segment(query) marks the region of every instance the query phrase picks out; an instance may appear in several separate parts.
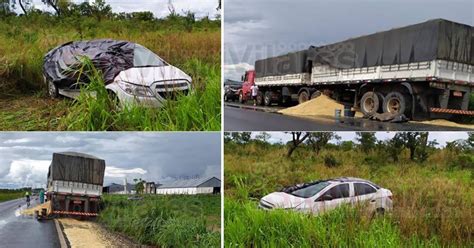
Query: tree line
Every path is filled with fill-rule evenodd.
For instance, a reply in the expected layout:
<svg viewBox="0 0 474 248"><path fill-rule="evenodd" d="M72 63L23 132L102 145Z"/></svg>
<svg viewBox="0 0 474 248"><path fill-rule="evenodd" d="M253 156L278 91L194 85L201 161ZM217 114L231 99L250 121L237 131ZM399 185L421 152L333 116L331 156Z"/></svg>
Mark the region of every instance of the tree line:
<svg viewBox="0 0 474 248"><path fill-rule="evenodd" d="M356 138L357 144L353 141L340 141L341 137L335 132L286 132L285 134L289 135L290 140L284 144L282 143L275 143L272 145L288 147L286 155L289 159L297 148L303 147L311 149L318 156L321 150L330 147L335 147L346 151L358 149L365 154L373 152L383 153L394 162L398 162L404 149L408 150L410 160L417 162L423 162L427 160L430 154L432 154L438 144L436 140L428 140L429 132L397 132L392 138L384 140L378 140L374 132L356 132ZM271 137L268 133L264 132L258 134L253 137L251 132L224 132L224 143L234 143L242 145L252 143L267 145L271 145L268 141ZM446 143L445 149L458 153L468 154L468 163L472 163L474 151L474 133L468 133L468 138L465 140L457 140ZM337 144L330 144L331 140L335 140Z"/></svg>

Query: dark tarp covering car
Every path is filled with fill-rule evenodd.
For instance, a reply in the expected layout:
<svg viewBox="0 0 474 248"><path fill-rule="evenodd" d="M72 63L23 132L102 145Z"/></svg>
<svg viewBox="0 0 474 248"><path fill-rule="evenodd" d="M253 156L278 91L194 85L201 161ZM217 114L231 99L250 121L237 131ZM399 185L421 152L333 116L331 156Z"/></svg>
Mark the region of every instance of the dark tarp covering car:
<svg viewBox="0 0 474 248"><path fill-rule="evenodd" d="M62 152L60 153L53 153L53 156L51 164L49 168L48 177L48 181L56 180L77 182L98 185L103 185L103 181L105 170L105 162L104 160L91 155L73 152Z"/></svg>
<svg viewBox="0 0 474 248"><path fill-rule="evenodd" d="M88 57L92 62L96 69L102 72L105 84L111 83L117 75L122 71L133 67L135 43L125 41L106 39L99 39L101 40L79 41L70 42L59 46L47 53L44 59L43 72L47 81L52 82L61 87L68 87L74 84L78 81L78 77L77 70L81 64L80 60L82 55ZM81 81L86 79L81 78Z"/></svg>

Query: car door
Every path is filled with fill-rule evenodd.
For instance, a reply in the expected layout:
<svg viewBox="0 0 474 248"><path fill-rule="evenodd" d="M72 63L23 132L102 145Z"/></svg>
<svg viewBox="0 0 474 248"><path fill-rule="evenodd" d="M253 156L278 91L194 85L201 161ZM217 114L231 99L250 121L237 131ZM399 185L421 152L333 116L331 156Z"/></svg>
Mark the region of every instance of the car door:
<svg viewBox="0 0 474 248"><path fill-rule="evenodd" d="M346 203L350 203L350 190L349 183L342 183L337 185L336 185L326 191L316 198L314 202L313 208L313 212L318 213L328 211L334 209L339 206ZM326 199L330 198L330 200Z"/></svg>
<svg viewBox="0 0 474 248"><path fill-rule="evenodd" d="M375 209L376 203L376 196L377 190L372 186L366 183L360 182L355 182L353 183L354 191L354 203L357 204L363 204L368 203L369 208L371 209Z"/></svg>

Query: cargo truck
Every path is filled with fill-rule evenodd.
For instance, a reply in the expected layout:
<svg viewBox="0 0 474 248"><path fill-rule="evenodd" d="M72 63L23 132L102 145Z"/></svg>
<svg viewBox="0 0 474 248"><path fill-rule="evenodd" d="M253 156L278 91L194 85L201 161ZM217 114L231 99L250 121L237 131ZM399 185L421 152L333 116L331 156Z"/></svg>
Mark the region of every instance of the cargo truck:
<svg viewBox="0 0 474 248"><path fill-rule="evenodd" d="M105 168L105 162L104 160L91 155L73 152L62 152L60 153L53 153L52 160L48 173L47 190L46 194L51 206L51 214L56 215L83 216L97 216L101 199Z"/></svg>
<svg viewBox="0 0 474 248"><path fill-rule="evenodd" d="M413 119L448 118L455 114L474 115L474 111L468 108L471 95L474 91L474 27L441 19L437 19L422 23L359 37L336 43L317 47L312 46L305 50L255 61L255 70L250 70L245 73L243 86L239 94L240 103L250 98L250 87L254 84L259 87L258 104L267 105L276 103L285 104L296 101L302 103L323 93L367 115L378 113L403 114L407 117Z"/></svg>

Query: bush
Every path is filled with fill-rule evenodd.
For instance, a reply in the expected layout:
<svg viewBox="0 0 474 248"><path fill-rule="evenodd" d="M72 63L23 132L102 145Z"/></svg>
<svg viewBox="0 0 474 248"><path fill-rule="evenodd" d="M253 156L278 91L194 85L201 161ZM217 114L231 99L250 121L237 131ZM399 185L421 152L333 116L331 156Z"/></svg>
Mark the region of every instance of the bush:
<svg viewBox="0 0 474 248"><path fill-rule="evenodd" d="M329 154L324 156L324 162L325 166L330 167L336 167L340 165L340 161L339 161L331 154Z"/></svg>
<svg viewBox="0 0 474 248"><path fill-rule="evenodd" d="M459 154L454 160L450 162L450 167L453 168L470 169L474 169L474 155L466 154Z"/></svg>

